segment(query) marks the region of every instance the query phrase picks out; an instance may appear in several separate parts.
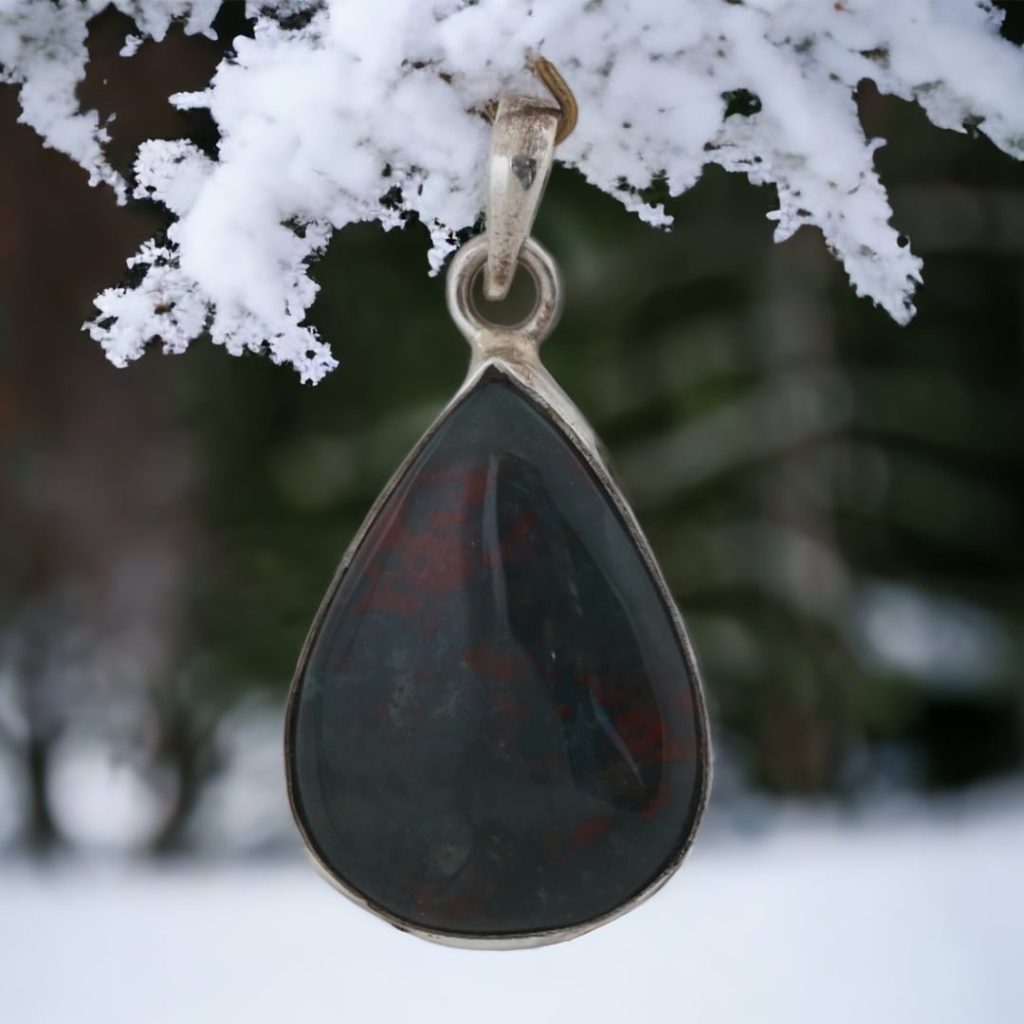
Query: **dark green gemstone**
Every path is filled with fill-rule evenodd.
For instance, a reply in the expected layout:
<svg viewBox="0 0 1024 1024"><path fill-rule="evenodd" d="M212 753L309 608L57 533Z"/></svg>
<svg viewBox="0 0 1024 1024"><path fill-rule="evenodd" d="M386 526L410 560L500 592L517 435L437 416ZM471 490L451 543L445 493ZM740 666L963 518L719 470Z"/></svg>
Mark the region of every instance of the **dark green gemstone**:
<svg viewBox="0 0 1024 1024"><path fill-rule="evenodd" d="M706 745L698 691L669 606L612 499L571 441L516 385L494 373L460 402L409 465L337 584L301 671L289 714L289 773L296 814L318 857L339 881L390 916L421 930L468 936L507 935L561 930L600 918L644 891L670 867L691 838L703 793Z"/></svg>

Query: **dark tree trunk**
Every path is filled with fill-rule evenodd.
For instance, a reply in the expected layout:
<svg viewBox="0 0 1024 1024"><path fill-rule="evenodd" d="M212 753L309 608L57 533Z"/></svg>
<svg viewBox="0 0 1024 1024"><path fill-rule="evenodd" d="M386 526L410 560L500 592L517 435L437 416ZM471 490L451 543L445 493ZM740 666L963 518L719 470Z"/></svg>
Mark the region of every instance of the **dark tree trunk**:
<svg viewBox="0 0 1024 1024"><path fill-rule="evenodd" d="M174 855L187 850L190 844L188 828L206 784L217 768L213 726L201 720L184 694L169 698L173 705L161 707L157 717L162 731L154 760L157 766L169 770L174 779L174 792L162 825L150 844L151 851L157 855Z"/></svg>
<svg viewBox="0 0 1024 1024"><path fill-rule="evenodd" d="M26 779L27 796L23 838L24 847L33 857L44 857L50 855L63 845L63 839L54 817L49 796L52 759L53 735L33 734L26 739L23 749L23 762Z"/></svg>

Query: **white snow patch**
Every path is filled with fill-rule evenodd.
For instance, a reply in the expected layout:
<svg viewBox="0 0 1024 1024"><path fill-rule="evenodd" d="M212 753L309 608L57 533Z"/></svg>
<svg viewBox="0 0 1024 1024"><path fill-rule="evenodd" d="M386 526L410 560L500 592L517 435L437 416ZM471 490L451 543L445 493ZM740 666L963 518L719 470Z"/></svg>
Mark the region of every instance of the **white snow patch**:
<svg viewBox="0 0 1024 1024"><path fill-rule="evenodd" d="M1016 662L1013 645L996 618L977 606L964 601L927 594L909 587L886 583L876 583L860 588L852 604L852 630L857 642L855 646L875 668L903 673L935 688L952 690L985 689L1012 676Z"/></svg>
<svg viewBox="0 0 1024 1024"><path fill-rule="evenodd" d="M125 39L123 44L119 52L119 56L126 57L134 56L138 51L144 41L141 36L130 34Z"/></svg>
<svg viewBox="0 0 1024 1024"><path fill-rule="evenodd" d="M64 742L58 746L52 781L53 808L63 834L78 846L92 849L139 847L156 831L161 819L161 806L149 784L131 760L114 758L108 745L79 739Z"/></svg>

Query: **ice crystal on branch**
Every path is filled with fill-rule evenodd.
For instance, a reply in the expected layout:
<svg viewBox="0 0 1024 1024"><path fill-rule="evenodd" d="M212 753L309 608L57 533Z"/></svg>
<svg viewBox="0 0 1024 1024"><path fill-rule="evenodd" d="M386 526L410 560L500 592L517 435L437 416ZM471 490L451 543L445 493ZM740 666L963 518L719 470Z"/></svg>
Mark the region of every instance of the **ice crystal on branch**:
<svg viewBox="0 0 1024 1024"><path fill-rule="evenodd" d="M539 89L526 70L531 55L541 53L557 64L574 89L582 112L578 127L556 156L654 225L671 223L663 208L643 201L643 190L657 177L676 195L691 187L710 163L777 187L776 238L782 241L804 224L818 226L859 293L871 298L901 323L909 320L922 262L900 240L872 155L883 141L864 137L854 92L866 78L884 92L919 103L934 124L955 130L975 126L1006 152L1024 158L1024 55L999 35L1000 16L986 0L638 0L628 3L564 0L529 5L519 0L298 0L250 3L254 38L239 38L204 92L171 97L179 107L208 107L222 136L216 161L182 141L150 141L139 150L136 194L162 201L175 217L164 242L147 244L133 260L134 285L104 291L89 330L118 365L138 357L153 339L178 352L205 331L232 352L265 351L314 383L336 364L328 348L304 321L317 289L306 272L333 230L363 219L394 226L412 213L429 229L429 268L439 271L459 232L481 213L488 132L479 112L504 88ZM123 192L124 184L102 157L106 134L95 113L79 110L74 89L85 72L87 19L106 5L102 0L0 0L0 67L6 80L20 84L24 120L100 180ZM126 53L143 38L160 39L176 19L192 32L209 32L218 7L214 0L114 0L137 26Z"/></svg>

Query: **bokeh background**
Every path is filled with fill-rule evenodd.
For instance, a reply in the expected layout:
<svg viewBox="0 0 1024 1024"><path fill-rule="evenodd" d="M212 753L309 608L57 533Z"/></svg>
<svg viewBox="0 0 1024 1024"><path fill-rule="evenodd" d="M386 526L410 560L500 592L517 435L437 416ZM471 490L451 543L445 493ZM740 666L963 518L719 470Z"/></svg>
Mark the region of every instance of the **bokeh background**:
<svg viewBox="0 0 1024 1024"><path fill-rule="evenodd" d="M388 476L462 379L467 350L446 316L442 280L427 277L424 229L346 228L318 266L314 319L342 366L316 389L256 356L235 359L208 344L115 370L80 329L96 292L120 279L137 244L167 225L157 205L122 207L18 122L14 87L0 88L0 1018L13 1021L139 1020L139 1001L117 1002L126 971L149 985L147 1020L281 1019L341 988L323 1008L382 1022L433 1009L467 1021L484 985L507 985L516 995L486 1012L556 1020L598 995L594 965L604 957L664 971L628 1008L668 1009L669 983L698 962L703 982L690 999L717 1020L854 1020L888 1007L905 1020L1017 1020L1024 994L1011 951L1024 952L1024 677L1024 170L976 133L942 133L911 106L862 87L865 129L890 141L876 156L901 228L926 261L916 320L903 329L854 293L818 234L805 230L781 246L771 243L773 193L714 169L670 207L675 230L654 232L568 170L556 169L536 230L564 267L569 305L544 358L603 438L685 615L702 662L716 734L716 784L706 836L664 903L571 948L500 958L421 948L358 914L309 877L287 814L279 752L283 700L301 641L342 551ZM217 132L201 112L175 112L166 95L200 87L244 23L237 4L226 4L217 41L174 35L126 60L116 55L131 24L117 15L96 18L84 101L113 117L111 156L124 172L143 138L186 135L212 150ZM1009 2L1006 35L1024 41L1024 5ZM241 922L258 951L228 956ZM316 987L300 962L339 972ZM606 994L595 1018L612 1020L619 1004ZM752 97L734 96L732 116L746 116Z"/></svg>

